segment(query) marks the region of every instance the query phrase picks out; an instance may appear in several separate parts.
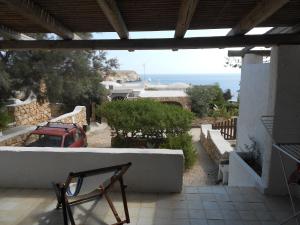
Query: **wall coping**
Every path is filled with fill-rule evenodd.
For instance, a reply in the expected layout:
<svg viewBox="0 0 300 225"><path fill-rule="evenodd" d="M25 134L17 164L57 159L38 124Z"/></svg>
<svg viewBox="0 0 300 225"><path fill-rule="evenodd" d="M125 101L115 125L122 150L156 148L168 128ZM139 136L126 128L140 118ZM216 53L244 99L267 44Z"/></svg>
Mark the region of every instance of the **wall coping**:
<svg viewBox="0 0 300 225"><path fill-rule="evenodd" d="M234 151L233 147L231 147L230 143L224 139L224 138L221 134L219 130L208 130L208 137L209 135L212 141L218 149L222 155L227 152L231 152Z"/></svg>
<svg viewBox="0 0 300 225"><path fill-rule="evenodd" d="M183 152L182 150L158 149L146 149L124 148L62 148L44 147L43 146L42 151L40 147L29 147L31 148L26 147L4 146L0 146L0 152L6 151L9 152L55 152L64 153L64 152L71 153L83 153L81 152L90 153L98 153L119 154L129 154L131 153L136 154L138 153L143 154L164 155L182 155L183 157Z"/></svg>
<svg viewBox="0 0 300 225"><path fill-rule="evenodd" d="M205 137L206 139L208 134L208 133L209 132L207 131L212 129L212 124L201 124L201 133L202 131Z"/></svg>

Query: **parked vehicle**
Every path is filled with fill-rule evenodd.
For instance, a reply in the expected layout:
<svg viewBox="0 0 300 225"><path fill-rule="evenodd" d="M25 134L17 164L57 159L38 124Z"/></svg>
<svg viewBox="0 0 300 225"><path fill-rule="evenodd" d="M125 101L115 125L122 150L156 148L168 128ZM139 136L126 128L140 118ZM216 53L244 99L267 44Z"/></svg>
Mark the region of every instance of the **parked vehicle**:
<svg viewBox="0 0 300 225"><path fill-rule="evenodd" d="M30 147L87 147L87 138L85 133L83 129L75 124L61 123L52 123L48 122L45 126L39 126L33 131L31 133L27 138L23 146Z"/></svg>

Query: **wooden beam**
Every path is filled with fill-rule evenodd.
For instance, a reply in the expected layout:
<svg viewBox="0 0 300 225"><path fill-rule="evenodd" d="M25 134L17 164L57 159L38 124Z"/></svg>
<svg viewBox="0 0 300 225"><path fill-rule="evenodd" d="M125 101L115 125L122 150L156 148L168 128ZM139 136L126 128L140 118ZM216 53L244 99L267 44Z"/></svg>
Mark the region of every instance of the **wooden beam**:
<svg viewBox="0 0 300 225"><path fill-rule="evenodd" d="M270 56L271 52L270 50L251 50L245 53L244 53L241 51L235 51L232 50L228 51L228 56L231 57L244 57L245 54L253 54L263 56Z"/></svg>
<svg viewBox="0 0 300 225"><path fill-rule="evenodd" d="M117 40L74 40L70 41L62 40L47 40L25 41L20 41L6 40L0 41L0 50L20 50L43 49L51 49L72 50L76 49L87 50L126 50L130 49L137 50L148 50L171 49L196 49L215 48L238 47L249 46L256 45L254 46L288 45L300 45L300 34L279 34L277 35L257 35L235 36L211 37L202 37L179 39L170 38L164 39L165 38L157 39L139 39Z"/></svg>
<svg viewBox="0 0 300 225"><path fill-rule="evenodd" d="M114 29L118 34L121 40L122 39L128 39L129 37L129 33L126 25L123 19L119 9L115 1L116 0L97 0L98 3L106 17Z"/></svg>
<svg viewBox="0 0 300 225"><path fill-rule="evenodd" d="M298 33L300 30L300 24L298 24L292 27L275 27L266 32L265 34L282 34L287 33L285 34ZM251 49L255 47L256 46L248 46L240 50L240 55L243 56L248 53Z"/></svg>
<svg viewBox="0 0 300 225"><path fill-rule="evenodd" d="M30 0L0 0L0 2L4 3L10 8L25 18L26 18L30 20L44 28L50 32L55 33L60 36L64 39L73 39L74 35L72 31L71 31L51 15L46 11L48 10L43 9L38 5L32 1Z"/></svg>
<svg viewBox="0 0 300 225"><path fill-rule="evenodd" d="M290 0L262 0L258 2L258 3L245 17L241 19L239 23L233 28L229 31L228 36L238 35L242 35L246 33L261 23L276 12L278 10L286 4Z"/></svg>
<svg viewBox="0 0 300 225"><path fill-rule="evenodd" d="M176 27L174 38L183 38L185 34L189 27L191 21L196 9L199 0L182 0L181 5L179 11Z"/></svg>
<svg viewBox="0 0 300 225"><path fill-rule="evenodd" d="M19 33L15 31L14 30L2 25L0 25L0 37L1 35L4 39L13 40L35 40L35 39L29 36L22 33Z"/></svg>

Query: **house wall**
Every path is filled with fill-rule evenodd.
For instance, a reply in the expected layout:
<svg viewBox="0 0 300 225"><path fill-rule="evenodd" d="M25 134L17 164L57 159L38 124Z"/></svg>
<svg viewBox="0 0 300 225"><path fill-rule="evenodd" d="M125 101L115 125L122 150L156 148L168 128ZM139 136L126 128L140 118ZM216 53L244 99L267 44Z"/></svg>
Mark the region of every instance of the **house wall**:
<svg viewBox="0 0 300 225"><path fill-rule="evenodd" d="M271 61L270 65L264 64L258 64L260 56L252 56L249 58L245 57L243 64L242 70L240 98L240 115L238 121L237 143L238 149L242 149L245 144L250 144L248 136L254 137L261 152L263 163L261 182L257 182L251 183L259 186L259 189L266 193L272 194L283 195L287 193L280 161L277 150L273 149L272 144L280 142L283 143L300 143L300 135L299 131L300 127L300 84L299 82L300 68L299 60L300 56L300 46L281 46L277 47L272 47L271 57ZM261 119L262 115L267 115L274 116L273 134L269 134L266 129L262 124ZM250 174L240 166L232 167L229 168L229 185L233 184L230 176L240 177L235 174L238 170L241 174ZM287 175L296 169L296 163L287 157L282 157L286 167ZM234 157L230 157L231 165L236 165L239 161ZM240 186L247 181L240 180ZM235 185L239 184L236 181Z"/></svg>
<svg viewBox="0 0 300 225"><path fill-rule="evenodd" d="M261 122L261 116L273 114L273 109L269 102L273 95L271 82L272 76L269 63L262 63L262 57L253 55L246 55L243 60L241 75L240 94L239 116L237 126L237 138L236 151L247 151L246 146L244 146L253 144L249 138L254 138L261 156L262 164L262 177L260 182L255 181L256 177L251 183L247 177L252 174L247 170L250 168L241 165L238 159L237 161L238 156L234 157L230 156L230 160L229 175L229 186L244 186L250 183L253 185L257 185L259 189L263 190L267 185L264 176L268 169L265 166L265 154L270 151L272 143L271 137ZM236 182L238 177L243 179L238 179L239 182Z"/></svg>
<svg viewBox="0 0 300 225"><path fill-rule="evenodd" d="M271 64L272 68L272 74L276 79L275 87L274 90L276 91L274 109L274 115L273 138L275 143L300 143L300 82L300 66L299 62L300 54L300 46L281 46L272 48L272 60ZM279 157L277 150L272 150L268 156L269 160L265 163L268 167L267 175L268 187L267 192L273 194L283 194L287 192ZM289 174L296 169L296 163L288 157L284 157L287 174Z"/></svg>
<svg viewBox="0 0 300 225"><path fill-rule="evenodd" d="M115 149L109 148L105 149L87 148L36 148L14 147L0 147L0 171L6 171L0 173L0 187L27 188L51 188L51 182L64 182L70 172L74 172L93 169L131 162L132 165L125 177L125 182L130 191L147 192L180 192L182 189L182 185L184 166L184 159L182 150L150 149Z"/></svg>

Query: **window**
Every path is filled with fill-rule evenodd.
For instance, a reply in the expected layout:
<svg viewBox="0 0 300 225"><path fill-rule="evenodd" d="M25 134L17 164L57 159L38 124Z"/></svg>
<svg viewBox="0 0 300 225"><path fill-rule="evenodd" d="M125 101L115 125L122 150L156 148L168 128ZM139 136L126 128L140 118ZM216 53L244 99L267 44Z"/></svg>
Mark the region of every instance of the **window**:
<svg viewBox="0 0 300 225"><path fill-rule="evenodd" d="M80 129L76 129L74 136L75 140L75 141L79 141L82 140L83 135L82 134L81 130Z"/></svg>
<svg viewBox="0 0 300 225"><path fill-rule="evenodd" d="M73 135L69 134L65 137L64 146L64 147L68 147L74 143L74 139Z"/></svg>

